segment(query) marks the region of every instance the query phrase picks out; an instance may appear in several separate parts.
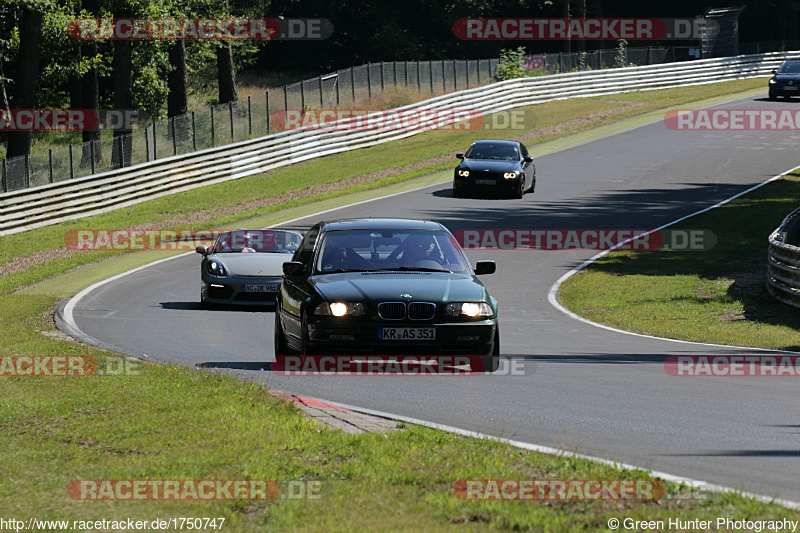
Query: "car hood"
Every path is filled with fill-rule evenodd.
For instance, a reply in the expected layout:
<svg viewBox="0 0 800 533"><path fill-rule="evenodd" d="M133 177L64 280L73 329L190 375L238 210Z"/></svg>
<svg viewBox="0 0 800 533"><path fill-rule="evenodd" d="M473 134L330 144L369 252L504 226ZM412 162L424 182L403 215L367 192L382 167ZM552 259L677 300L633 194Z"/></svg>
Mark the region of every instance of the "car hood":
<svg viewBox="0 0 800 533"><path fill-rule="evenodd" d="M507 172L520 169L520 165L518 161L492 160L477 160L465 159L459 166L460 169L467 169L476 171L481 170L487 170L493 172Z"/></svg>
<svg viewBox="0 0 800 533"><path fill-rule="evenodd" d="M411 301L419 301L439 303L447 303L457 301L490 301L483 285L470 274L427 272L383 272L379 273L341 273L312 276L309 280L326 301L358 301L374 305L381 302L392 301L402 301L401 294L411 294Z"/></svg>
<svg viewBox="0 0 800 533"><path fill-rule="evenodd" d="M783 83L787 83L790 81L800 84L800 74L777 74L772 77L775 81Z"/></svg>
<svg viewBox="0 0 800 533"><path fill-rule="evenodd" d="M283 276L282 267L283 263L291 260L292 254L274 253L259 253L237 252L235 253L221 253L209 256L209 259L215 258L221 261L230 275L237 276Z"/></svg>

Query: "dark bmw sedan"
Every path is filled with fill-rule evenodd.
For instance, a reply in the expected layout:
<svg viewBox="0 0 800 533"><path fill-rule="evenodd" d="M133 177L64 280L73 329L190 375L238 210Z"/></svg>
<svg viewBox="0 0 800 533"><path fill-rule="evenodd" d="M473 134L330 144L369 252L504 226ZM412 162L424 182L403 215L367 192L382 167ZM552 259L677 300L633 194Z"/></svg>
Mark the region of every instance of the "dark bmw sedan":
<svg viewBox="0 0 800 533"><path fill-rule="evenodd" d="M456 198L472 194L483 196L492 196L501 195L522 198L526 191L533 192L535 185L535 165L525 146L518 141L492 140L481 140L472 144L465 154L459 154L455 156L463 161L454 170L453 193Z"/></svg>
<svg viewBox="0 0 800 533"><path fill-rule="evenodd" d="M800 60L788 60L783 63L779 69L773 71L774 76L769 81L769 98L774 101L779 95L788 98L794 96L800 96Z"/></svg>
<svg viewBox="0 0 800 533"><path fill-rule="evenodd" d="M483 370L496 371L499 363L499 332L497 324L497 302L475 276L495 272L494 261L479 261L473 271L453 235L439 222L403 219L355 219L317 223L307 233L291 262L284 263L284 279L279 293L275 317L275 357L297 353L301 354L382 355L453 355L480 356Z"/></svg>

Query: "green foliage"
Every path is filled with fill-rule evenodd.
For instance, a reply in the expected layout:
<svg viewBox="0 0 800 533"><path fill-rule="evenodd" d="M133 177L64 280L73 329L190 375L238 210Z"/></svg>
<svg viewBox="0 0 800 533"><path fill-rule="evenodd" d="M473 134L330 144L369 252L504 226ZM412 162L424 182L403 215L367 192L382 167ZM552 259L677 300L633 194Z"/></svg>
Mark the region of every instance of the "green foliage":
<svg viewBox="0 0 800 533"><path fill-rule="evenodd" d="M620 39L618 42L617 52L615 58L614 64L615 68L620 68L624 67L633 66L633 63L628 63L627 58L627 51L628 41L624 39Z"/></svg>
<svg viewBox="0 0 800 533"><path fill-rule="evenodd" d="M539 58L526 54L525 47L520 47L515 50L503 50L501 53L501 60L495 77L497 81L501 81L525 77L540 76L550 74L550 65L547 61L546 53Z"/></svg>
<svg viewBox="0 0 800 533"><path fill-rule="evenodd" d="M502 81L520 78L528 76L524 68L525 52L525 47L520 47L515 50L505 49L501 50L501 57L495 77L497 81Z"/></svg>
<svg viewBox="0 0 800 533"><path fill-rule="evenodd" d="M92 57L82 56L81 49L85 42L71 38L66 31L68 22L75 18L127 16L142 17L223 17L234 13L239 16L263 16L263 10L242 2L221 2L214 0L99 0L99 12L92 14L83 9L80 0L0 0L0 55L3 67L0 80L9 96L13 99L14 83L20 68L28 68L18 64L20 25L22 9L34 9L44 14L40 46L41 54L36 103L38 107L66 108L70 106L69 85L71 78L79 78L92 69L98 69L101 107L113 107L114 95L113 65L114 45L112 41L96 41L97 54ZM144 110L156 119L165 117L168 92L166 80L171 68L168 55L171 41L134 41L132 45L132 93L135 106ZM217 78L215 49L220 43L213 41L188 41L186 58L190 85L215 86ZM252 65L264 42L233 42L234 66L237 71Z"/></svg>

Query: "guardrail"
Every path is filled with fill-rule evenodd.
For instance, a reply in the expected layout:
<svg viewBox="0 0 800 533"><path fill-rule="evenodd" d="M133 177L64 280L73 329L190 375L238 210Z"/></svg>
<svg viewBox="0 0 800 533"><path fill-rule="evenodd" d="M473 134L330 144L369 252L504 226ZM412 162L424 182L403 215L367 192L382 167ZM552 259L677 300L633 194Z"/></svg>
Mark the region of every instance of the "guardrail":
<svg viewBox="0 0 800 533"><path fill-rule="evenodd" d="M412 130L403 124L398 113L396 120L383 122L381 131L360 131L346 128L352 119L330 124L332 131L313 129L294 130L150 162L91 176L0 194L0 235L6 235L106 212L162 196L243 177L314 158L366 147L415 135L432 128L422 125ZM784 60L800 52L779 52L689 62L559 74L505 81L482 87L455 92L399 108L395 111L467 109L486 114L534 104L575 97L591 97L640 90L651 90L712 83L767 75ZM440 122L441 127L456 120Z"/></svg>
<svg viewBox="0 0 800 533"><path fill-rule="evenodd" d="M787 216L780 225L769 237L769 242L767 258L767 288L771 295L777 300L794 307L800 307L800 246L796 246L800 243L800 207Z"/></svg>

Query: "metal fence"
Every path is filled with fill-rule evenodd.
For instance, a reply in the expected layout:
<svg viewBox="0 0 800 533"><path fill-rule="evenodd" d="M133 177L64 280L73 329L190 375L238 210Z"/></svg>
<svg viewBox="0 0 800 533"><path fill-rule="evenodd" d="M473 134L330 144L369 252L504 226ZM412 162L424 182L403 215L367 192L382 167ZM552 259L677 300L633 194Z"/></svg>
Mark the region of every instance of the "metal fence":
<svg viewBox="0 0 800 533"><path fill-rule="evenodd" d="M400 94L396 98L389 92L401 88L415 92L418 100L494 82L500 59L447 60L374 63L346 69L288 85L266 92L263 96L253 97L170 118L124 136L103 139L8 159L0 160L1 191L8 192L83 177L159 159L276 133L283 122L274 120L277 112L295 109L371 107L397 107L411 103ZM533 74L551 74L629 66L644 66L693 59L691 47L634 47L623 49L607 49L579 52L534 55L529 57L540 65Z"/></svg>

